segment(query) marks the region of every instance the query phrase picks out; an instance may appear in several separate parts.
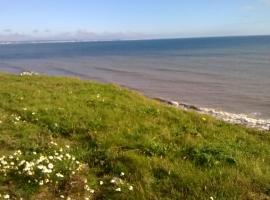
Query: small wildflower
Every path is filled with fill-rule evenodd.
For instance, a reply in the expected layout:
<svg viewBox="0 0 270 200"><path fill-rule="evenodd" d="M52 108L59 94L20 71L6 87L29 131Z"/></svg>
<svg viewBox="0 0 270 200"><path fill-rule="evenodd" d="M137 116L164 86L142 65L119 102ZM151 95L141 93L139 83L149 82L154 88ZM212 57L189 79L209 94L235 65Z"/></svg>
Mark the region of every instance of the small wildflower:
<svg viewBox="0 0 270 200"><path fill-rule="evenodd" d="M84 188L85 190L89 191L90 189L88 185L85 185Z"/></svg>
<svg viewBox="0 0 270 200"><path fill-rule="evenodd" d="M71 155L67 153L66 156L68 159L71 159Z"/></svg>
<svg viewBox="0 0 270 200"><path fill-rule="evenodd" d="M116 183L116 181L117 180L113 179L109 182L114 183Z"/></svg>
<svg viewBox="0 0 270 200"><path fill-rule="evenodd" d="M133 191L133 186L129 186L128 190L129 189L131 191Z"/></svg>
<svg viewBox="0 0 270 200"><path fill-rule="evenodd" d="M48 166L49 169L53 169L53 167L54 167L52 163L49 163Z"/></svg>
<svg viewBox="0 0 270 200"><path fill-rule="evenodd" d="M114 189L116 190L114 191L121 192L121 188L116 188L118 189Z"/></svg>
<svg viewBox="0 0 270 200"><path fill-rule="evenodd" d="M206 118L204 117L201 119L204 121L206 121Z"/></svg>
<svg viewBox="0 0 270 200"><path fill-rule="evenodd" d="M3 196L4 199L9 199L10 197L10 195L8 194L6 194L4 195Z"/></svg>
<svg viewBox="0 0 270 200"><path fill-rule="evenodd" d="M57 143L56 143L52 141L49 143L55 146L57 146ZM55 124L57 124L56 122Z"/></svg>
<svg viewBox="0 0 270 200"><path fill-rule="evenodd" d="M27 174L30 176L34 175L32 174L34 173L30 171L29 170Z"/></svg>
<svg viewBox="0 0 270 200"><path fill-rule="evenodd" d="M60 198L64 199L66 197L64 195L60 195Z"/></svg>
<svg viewBox="0 0 270 200"><path fill-rule="evenodd" d="M51 169L47 169L45 166L42 172L46 174L47 172L48 174L53 172L52 171Z"/></svg>
<svg viewBox="0 0 270 200"><path fill-rule="evenodd" d="M102 181L100 181L100 185L103 185L105 183Z"/></svg>
<svg viewBox="0 0 270 200"><path fill-rule="evenodd" d="M91 191L89 192L93 194L95 191L92 189L88 190Z"/></svg>
<svg viewBox="0 0 270 200"><path fill-rule="evenodd" d="M121 171L120 176L124 176L125 174L126 173L122 172Z"/></svg>
<svg viewBox="0 0 270 200"><path fill-rule="evenodd" d="M65 176L60 173L56 173L56 176L60 178L63 178Z"/></svg>
<svg viewBox="0 0 270 200"><path fill-rule="evenodd" d="M45 168L44 167L43 165L38 165L37 168L41 170Z"/></svg>
<svg viewBox="0 0 270 200"><path fill-rule="evenodd" d="M211 195L210 200L214 200L214 196L213 198Z"/></svg>

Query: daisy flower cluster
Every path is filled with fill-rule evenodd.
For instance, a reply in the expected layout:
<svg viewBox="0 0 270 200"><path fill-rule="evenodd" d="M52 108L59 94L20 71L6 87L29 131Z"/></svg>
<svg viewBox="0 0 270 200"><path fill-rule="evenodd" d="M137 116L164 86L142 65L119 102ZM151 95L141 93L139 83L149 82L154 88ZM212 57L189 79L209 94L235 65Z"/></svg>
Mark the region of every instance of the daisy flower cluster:
<svg viewBox="0 0 270 200"><path fill-rule="evenodd" d="M87 200L93 199L94 195L105 189L117 193L133 191L133 186L125 181L125 173L121 172L118 176L110 177L104 177L104 179L100 179L98 183L93 185L97 186L94 190L91 186L92 181L89 183L86 177L82 177L80 175L87 173L88 165L79 161L73 154L69 145L61 146L52 140L45 151L39 151L25 152L18 150L10 154L0 157L0 176L4 182L13 182L20 188L20 182L26 185L36 188L38 190L44 187L53 189L53 191L57 191L56 196L59 199L73 199L69 194L69 192L62 185L71 184L66 186L70 188L73 183L78 181L77 177L81 177L81 183L80 195L82 195L82 199ZM8 190L0 190L0 199L24 199L21 197L16 196Z"/></svg>
<svg viewBox="0 0 270 200"><path fill-rule="evenodd" d="M22 120L21 116L20 116L16 114L12 114L11 117L12 122L16 125L17 124L20 122L24 122L26 121L22 121Z"/></svg>
<svg viewBox="0 0 270 200"><path fill-rule="evenodd" d="M122 172L120 173L120 177L114 177L110 180L110 184L114 185L113 186L114 191L119 192L123 191L124 190L133 191L133 186L125 181L124 181L123 177L124 179L125 174L126 173ZM104 184L103 181L100 181L100 185L103 185Z"/></svg>
<svg viewBox="0 0 270 200"><path fill-rule="evenodd" d="M77 160L74 155L70 154L70 146L66 145L65 147L58 147L58 144L52 141L50 144L46 154L42 152L37 152L25 153L20 150L18 150L11 154L0 157L0 176L4 177L4 180L23 180L27 184L32 185L37 187L41 187L45 185L52 186L57 189L64 181L68 180L73 176L81 171L85 167L84 164ZM95 192L85 183L85 193L91 194ZM12 194L4 193L0 194L0 198L9 199ZM60 194L59 198L65 198L64 194Z"/></svg>

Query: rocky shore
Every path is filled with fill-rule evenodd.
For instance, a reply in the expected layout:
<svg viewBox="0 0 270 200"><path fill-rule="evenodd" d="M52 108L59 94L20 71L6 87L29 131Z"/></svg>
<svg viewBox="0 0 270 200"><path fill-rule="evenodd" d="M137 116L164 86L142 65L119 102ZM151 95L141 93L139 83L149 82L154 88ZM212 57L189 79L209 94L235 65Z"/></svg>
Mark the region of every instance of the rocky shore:
<svg viewBox="0 0 270 200"><path fill-rule="evenodd" d="M184 103L180 103L176 101L173 101L161 98L154 98L154 99L167 104L180 108L187 110L193 110L203 114L207 114L212 116L218 119L234 124L239 124L244 125L248 127L256 128L262 130L270 130L270 119L258 119L247 116L249 115L243 114L238 114L221 111L210 108L200 108L193 105L186 104Z"/></svg>

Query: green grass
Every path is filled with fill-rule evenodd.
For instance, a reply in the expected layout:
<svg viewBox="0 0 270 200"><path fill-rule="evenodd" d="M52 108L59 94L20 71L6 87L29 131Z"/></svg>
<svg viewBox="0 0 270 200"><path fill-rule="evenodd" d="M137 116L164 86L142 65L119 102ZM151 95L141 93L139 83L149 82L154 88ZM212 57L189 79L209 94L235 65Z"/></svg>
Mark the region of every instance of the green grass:
<svg viewBox="0 0 270 200"><path fill-rule="evenodd" d="M138 93L113 85L84 81L77 79L40 76L22 76L0 74L0 155L10 155L20 149L23 153L23 159L30 160L39 155L49 155L52 150L49 144L51 140L58 144L58 148L70 145L70 153L80 162L83 167L76 175L69 174L67 161L56 163L60 171L66 174L64 180L60 180L41 186L32 182L28 184L29 177L11 172L4 176L0 173L0 195L7 194L14 199L61 199L60 195L74 199L83 199L87 196L91 199L132 199L136 200L165 199L270 199L270 133L221 122L211 117L198 114L194 112L180 110L149 99ZM87 178L89 187L93 189L95 193L87 194L83 188ZM121 192L114 191L117 187L121 187ZM109 182L113 179L117 180L115 184ZM120 172L124 172L125 176L120 176ZM133 190L128 190L129 186L133 186ZM100 180L105 183L100 186ZM37 151L37 155L32 154Z"/></svg>

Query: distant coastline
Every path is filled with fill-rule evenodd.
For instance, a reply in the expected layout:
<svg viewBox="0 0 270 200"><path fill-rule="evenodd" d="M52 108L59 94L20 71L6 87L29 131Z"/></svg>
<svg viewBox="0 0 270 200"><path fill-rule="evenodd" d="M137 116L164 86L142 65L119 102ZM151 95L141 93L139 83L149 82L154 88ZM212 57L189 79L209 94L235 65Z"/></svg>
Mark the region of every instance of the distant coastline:
<svg viewBox="0 0 270 200"><path fill-rule="evenodd" d="M180 40L197 39L201 39L230 38L247 38L266 37L270 37L270 33L269 35L241 35L221 36L207 36L181 37L169 37L161 38L163 37L157 38L149 38L129 39L120 39L122 38L116 39L77 39L57 40L35 40L15 41L0 41L0 45L4 45L21 44L49 44L68 43L80 43L99 42L117 42L121 41L125 42L132 41L149 41L168 40Z"/></svg>

